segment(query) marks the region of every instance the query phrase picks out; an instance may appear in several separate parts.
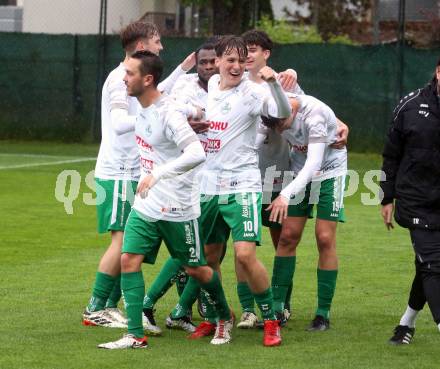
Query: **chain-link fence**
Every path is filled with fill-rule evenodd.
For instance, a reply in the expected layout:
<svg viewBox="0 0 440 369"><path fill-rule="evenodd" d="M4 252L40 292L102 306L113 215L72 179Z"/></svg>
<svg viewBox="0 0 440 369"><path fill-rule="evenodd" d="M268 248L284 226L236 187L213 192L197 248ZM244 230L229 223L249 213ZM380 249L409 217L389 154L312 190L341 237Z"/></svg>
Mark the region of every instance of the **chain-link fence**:
<svg viewBox="0 0 440 369"><path fill-rule="evenodd" d="M100 95L104 77L124 58L116 31L112 25L110 10L119 1L109 0L106 6L103 0L92 1L64 2L69 4L96 3L92 15L94 35L67 34L61 35L0 32L0 138L43 139L60 139L68 141L100 140ZM404 74L400 74L398 66L401 60L401 50L397 44L374 46L352 46L321 44L298 44L294 45L277 45L269 62L277 71L292 67L298 71L300 84L306 92L319 98L331 106L339 118L351 126L350 145L353 150L377 150L381 148L385 132L389 123L392 109L398 99L399 83L405 92L422 86L431 78L434 67L440 54L440 50L418 50L408 47L404 48L405 57L403 66ZM163 37L164 50L161 55L165 63L165 76L193 50L202 43L203 39ZM55 2L47 0L24 0L24 17L27 3L44 2L58 6L63 0ZM73 10L66 8L63 12L72 12L72 19L76 21ZM133 19L124 16L121 25ZM141 4L140 0L133 0L133 4Z"/></svg>

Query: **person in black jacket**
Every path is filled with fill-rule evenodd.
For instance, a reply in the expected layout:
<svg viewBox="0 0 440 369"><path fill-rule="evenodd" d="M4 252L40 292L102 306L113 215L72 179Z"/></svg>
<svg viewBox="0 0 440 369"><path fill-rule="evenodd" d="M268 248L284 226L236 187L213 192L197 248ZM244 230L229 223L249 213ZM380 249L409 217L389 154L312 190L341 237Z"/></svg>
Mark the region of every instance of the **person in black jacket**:
<svg viewBox="0 0 440 369"><path fill-rule="evenodd" d="M383 177L381 181L381 188L383 192L382 211L384 222L388 230L393 228L392 218L393 214L397 223L409 230L415 254L415 275L411 289L407 308L394 332L389 342L393 344L409 344L415 332L415 319L427 301L435 322L440 330L440 109L439 105L440 87L440 59L432 80L426 87L413 91L403 98L394 110L392 123L387 138L383 153Z"/></svg>

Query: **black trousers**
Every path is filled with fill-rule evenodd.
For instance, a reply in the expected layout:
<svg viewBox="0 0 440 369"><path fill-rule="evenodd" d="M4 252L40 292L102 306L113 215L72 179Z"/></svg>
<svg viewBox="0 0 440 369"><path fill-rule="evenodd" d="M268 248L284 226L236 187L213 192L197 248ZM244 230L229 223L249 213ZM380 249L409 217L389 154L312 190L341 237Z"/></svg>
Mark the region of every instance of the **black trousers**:
<svg viewBox="0 0 440 369"><path fill-rule="evenodd" d="M434 320L438 325L440 322L440 231L427 230L423 229L410 229L410 233L415 255L415 276L412 285L408 305L415 310L422 310L427 301Z"/></svg>

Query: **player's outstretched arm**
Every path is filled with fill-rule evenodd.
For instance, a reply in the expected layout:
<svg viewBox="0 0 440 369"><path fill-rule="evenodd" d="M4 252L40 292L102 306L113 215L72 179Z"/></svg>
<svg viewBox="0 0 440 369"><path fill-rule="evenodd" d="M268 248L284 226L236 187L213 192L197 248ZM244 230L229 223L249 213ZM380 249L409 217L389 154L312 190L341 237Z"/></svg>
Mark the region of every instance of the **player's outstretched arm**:
<svg viewBox="0 0 440 369"><path fill-rule="evenodd" d="M268 83L271 93L273 97L273 102L270 98L263 103L262 115L270 116L269 115L279 118L288 118L291 112L291 108L288 99L276 77L274 70L269 67L265 66L259 71L259 75L264 81Z"/></svg>
<svg viewBox="0 0 440 369"><path fill-rule="evenodd" d="M190 170L205 161L206 156L202 146L195 135L195 141L189 143L183 148L183 152L177 159L155 168L150 175L146 176L138 185L136 192L138 194L143 198L147 197L149 189L151 188L161 179L171 178L182 174Z"/></svg>
<svg viewBox="0 0 440 369"><path fill-rule="evenodd" d="M174 85L179 77L183 75L193 68L195 64L195 52L193 52L188 56L187 56L183 62L163 81L158 85L158 90L162 92L167 92L165 93L170 94Z"/></svg>
<svg viewBox="0 0 440 369"><path fill-rule="evenodd" d="M117 135L122 135L129 132L133 132L135 130L136 116L132 115L129 115L127 109L117 108L116 109L112 109L110 113L112 125Z"/></svg>
<svg viewBox="0 0 440 369"><path fill-rule="evenodd" d="M135 130L136 115L129 115L128 109L129 107L129 98L127 92L127 87L124 81L119 74L111 74L108 84L109 102L111 124L113 129L118 136Z"/></svg>
<svg viewBox="0 0 440 369"><path fill-rule="evenodd" d="M153 169L152 173L153 177L157 180L174 177L182 174L192 169L198 165L205 161L206 157L205 152L200 142L195 135L195 140L187 144L182 148L183 152L178 158L166 164Z"/></svg>
<svg viewBox="0 0 440 369"><path fill-rule="evenodd" d="M322 142L316 143L309 143L308 147L307 158L304 167L299 172L295 179L287 186L282 190L278 198L273 201L266 210L271 210L269 221L282 223L283 219L287 218L287 207L291 196L300 193L312 179L314 173L320 169L324 156L326 144Z"/></svg>

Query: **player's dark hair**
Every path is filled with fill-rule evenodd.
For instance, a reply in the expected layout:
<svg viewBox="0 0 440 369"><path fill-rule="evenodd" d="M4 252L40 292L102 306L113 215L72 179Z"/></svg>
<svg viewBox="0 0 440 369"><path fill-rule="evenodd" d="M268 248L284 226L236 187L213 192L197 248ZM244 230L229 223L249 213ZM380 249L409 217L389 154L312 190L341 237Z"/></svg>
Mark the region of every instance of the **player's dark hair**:
<svg viewBox="0 0 440 369"><path fill-rule="evenodd" d="M246 58L248 54L247 48L245 43L242 37L238 36L231 35L227 35L220 38L215 47L216 55L218 58L225 54L229 54L231 51L236 50L240 58Z"/></svg>
<svg viewBox="0 0 440 369"><path fill-rule="evenodd" d="M142 77L148 74L153 76L153 83L156 88L162 75L163 69L163 63L160 57L153 53L146 50L141 51L137 51L130 57L141 61L140 67L139 67Z"/></svg>
<svg viewBox="0 0 440 369"><path fill-rule="evenodd" d="M274 129L272 128L274 128L280 123L282 119L275 117L269 116L265 116L261 115L261 118L262 122L266 127Z"/></svg>
<svg viewBox="0 0 440 369"><path fill-rule="evenodd" d="M263 50L267 50L272 51L273 47L273 43L272 41L266 32L259 30L254 30L249 30L242 34L242 36L247 46L253 45L260 46Z"/></svg>
<svg viewBox="0 0 440 369"><path fill-rule="evenodd" d="M136 21L128 25L120 32L120 36L122 47L127 51L134 51L135 45L138 41L145 38L149 39L157 35L159 35L159 31L156 25L150 22Z"/></svg>
<svg viewBox="0 0 440 369"><path fill-rule="evenodd" d="M207 41L196 49L195 53L196 63L198 60L198 55L201 50L215 50L215 48L216 44L213 42L209 42Z"/></svg>

